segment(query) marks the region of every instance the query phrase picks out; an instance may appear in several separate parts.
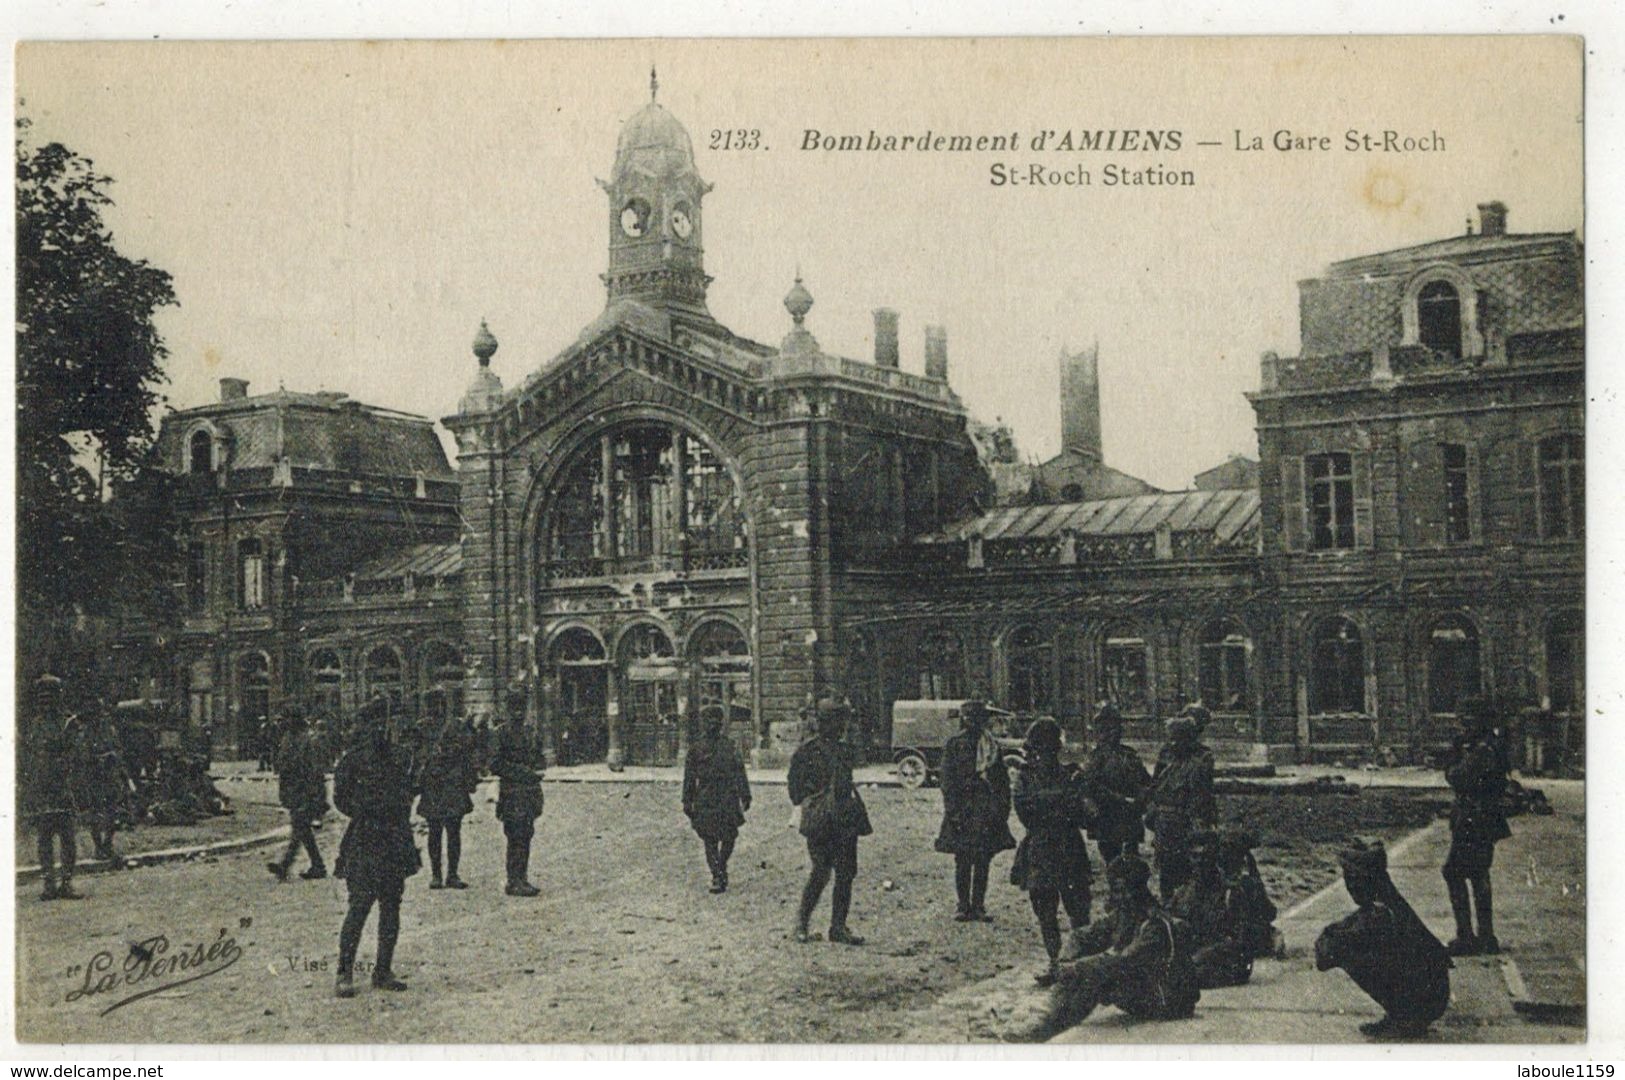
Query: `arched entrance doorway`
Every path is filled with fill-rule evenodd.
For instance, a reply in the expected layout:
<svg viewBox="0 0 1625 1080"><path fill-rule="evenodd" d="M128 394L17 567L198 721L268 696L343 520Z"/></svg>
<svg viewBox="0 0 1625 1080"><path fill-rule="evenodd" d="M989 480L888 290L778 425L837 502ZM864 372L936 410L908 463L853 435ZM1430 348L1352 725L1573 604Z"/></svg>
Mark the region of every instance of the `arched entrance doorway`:
<svg viewBox="0 0 1625 1080"><path fill-rule="evenodd" d="M730 622L712 621L702 626L690 639L689 650L693 674L690 720L697 723L701 710L713 705L722 708L726 717L727 731L747 760L757 744L754 721L752 660L749 645L741 631Z"/></svg>
<svg viewBox="0 0 1625 1080"><path fill-rule="evenodd" d="M546 664L552 688L551 701L555 752L560 766L603 761L608 750L607 690L608 664L603 644L587 629L576 627L562 631L548 648Z"/></svg>
<svg viewBox="0 0 1625 1080"><path fill-rule="evenodd" d="M680 672L671 638L658 626L643 623L630 628L623 637L617 651L618 695L627 762L641 764L665 763L677 760L680 729L678 704L679 698Z"/></svg>

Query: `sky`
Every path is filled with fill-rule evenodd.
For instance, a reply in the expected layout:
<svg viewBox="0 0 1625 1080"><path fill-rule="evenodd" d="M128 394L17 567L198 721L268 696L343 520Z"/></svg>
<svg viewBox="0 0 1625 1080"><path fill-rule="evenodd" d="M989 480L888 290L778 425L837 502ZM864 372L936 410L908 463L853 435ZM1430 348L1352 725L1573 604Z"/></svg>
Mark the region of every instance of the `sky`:
<svg viewBox="0 0 1625 1080"><path fill-rule="evenodd" d="M1058 351L1099 342L1105 453L1109 464L1171 489L1233 453L1257 454L1247 391L1257 387L1260 352L1296 353L1297 284L1336 260L1459 234L1479 201L1505 201L1515 233L1582 229L1582 105L1578 38L1446 38L1038 39L355 43L27 43L17 50L17 93L34 141L64 141L116 180L107 220L121 249L171 272L180 305L160 314L173 407L214 401L220 376L248 378L252 391L325 389L436 418L451 414L476 370L469 344L482 317L501 343L492 368L511 387L562 349L602 310L609 215L595 178L609 177L618 126L647 102L649 66L658 66L661 100L690 130L700 173L715 186L703 206L710 311L736 332L775 345L791 327L781 301L799 268L816 303L806 323L827 352L869 359L874 307L900 310L904 369L922 370L924 325L948 327L951 383L977 418L1009 422L1025 455L1043 459L1059 448ZM1023 150L979 153L825 153L800 150L807 128L835 134L1018 134ZM1178 129L1183 148L1159 153L1036 153L1027 148L1038 131ZM1090 169L1091 187L993 186L992 164ZM1344 150L1347 130L1443 138L1443 150L1412 153ZM1104 186L1104 168L1192 169L1193 188ZM1331 149L1238 151L1235 142L1282 131L1329 137ZM759 130L756 150L711 149L715 130Z"/></svg>

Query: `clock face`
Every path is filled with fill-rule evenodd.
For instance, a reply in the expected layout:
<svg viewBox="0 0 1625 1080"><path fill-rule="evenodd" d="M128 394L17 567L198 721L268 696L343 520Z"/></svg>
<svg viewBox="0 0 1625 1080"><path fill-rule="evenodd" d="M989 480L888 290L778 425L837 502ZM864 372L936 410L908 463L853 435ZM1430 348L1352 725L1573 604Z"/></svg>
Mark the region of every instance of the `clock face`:
<svg viewBox="0 0 1625 1080"><path fill-rule="evenodd" d="M681 239L688 239L693 231L693 224L689 208L685 205L681 205L672 211L671 222L673 232Z"/></svg>
<svg viewBox="0 0 1625 1080"><path fill-rule="evenodd" d="M629 238L640 238L646 236L650 229L652 213L648 203L640 198L633 198L626 203L620 215L620 224L623 231Z"/></svg>

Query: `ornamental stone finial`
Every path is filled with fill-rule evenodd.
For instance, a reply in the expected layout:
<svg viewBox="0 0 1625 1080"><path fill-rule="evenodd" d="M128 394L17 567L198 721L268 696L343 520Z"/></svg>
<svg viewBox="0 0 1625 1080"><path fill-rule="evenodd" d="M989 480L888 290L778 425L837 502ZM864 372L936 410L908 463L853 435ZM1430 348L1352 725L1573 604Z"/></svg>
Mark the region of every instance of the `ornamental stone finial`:
<svg viewBox="0 0 1625 1080"><path fill-rule="evenodd" d="M490 331L485 320L483 318L474 339L472 349L482 367L488 366L492 357L499 347L498 341Z"/></svg>

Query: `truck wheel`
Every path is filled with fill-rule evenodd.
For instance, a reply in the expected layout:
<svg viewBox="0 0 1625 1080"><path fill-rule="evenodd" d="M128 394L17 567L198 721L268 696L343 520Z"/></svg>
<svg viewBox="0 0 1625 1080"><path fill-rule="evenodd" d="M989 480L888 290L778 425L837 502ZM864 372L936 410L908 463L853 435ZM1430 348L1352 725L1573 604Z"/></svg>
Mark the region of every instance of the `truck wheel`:
<svg viewBox="0 0 1625 1080"><path fill-rule="evenodd" d="M922 787L926 782L928 771L927 763L921 754L911 752L899 758L896 764L899 781L904 788L915 789Z"/></svg>

